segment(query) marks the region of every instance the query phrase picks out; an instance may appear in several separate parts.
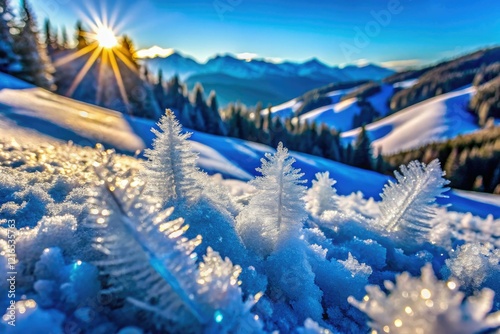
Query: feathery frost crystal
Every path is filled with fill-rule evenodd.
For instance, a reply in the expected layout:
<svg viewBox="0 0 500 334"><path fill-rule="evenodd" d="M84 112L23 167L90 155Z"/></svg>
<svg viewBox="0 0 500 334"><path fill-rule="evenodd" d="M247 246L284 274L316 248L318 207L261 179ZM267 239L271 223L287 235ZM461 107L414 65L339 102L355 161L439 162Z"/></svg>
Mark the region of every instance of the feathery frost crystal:
<svg viewBox="0 0 500 334"><path fill-rule="evenodd" d="M427 239L429 232L433 229L432 220L436 214L437 205L435 203L436 197L444 197L443 193L448 189L443 187L450 182L443 178L445 174L441 169L439 161L436 159L427 165L416 161L411 162L408 166L400 166L401 173L397 172L394 173L398 183L390 181L385 185L380 206L381 216L377 221L377 225L388 233L396 233L405 235L411 238L415 238Z"/></svg>

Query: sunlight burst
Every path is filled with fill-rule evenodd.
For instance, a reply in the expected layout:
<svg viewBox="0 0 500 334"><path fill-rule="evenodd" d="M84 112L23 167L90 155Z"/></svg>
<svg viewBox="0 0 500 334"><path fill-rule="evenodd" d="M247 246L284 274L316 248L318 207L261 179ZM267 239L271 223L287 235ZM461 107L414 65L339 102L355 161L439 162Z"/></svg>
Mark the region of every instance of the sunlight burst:
<svg viewBox="0 0 500 334"><path fill-rule="evenodd" d="M86 23L91 27L93 32L84 33L84 36L88 38L90 44L82 49L59 59L54 63L56 67L59 67L76 60L86 55L90 54L90 56L79 71L65 95L72 96L93 65L100 59L100 66L98 78L96 97L96 103L99 104L103 98L103 83L105 70L109 67L115 78L120 95L128 112L131 112L130 102L118 63L117 58L129 69L138 75L138 70L136 66L125 54L113 28L107 24L108 20L106 17L102 18L94 17L93 20L89 19Z"/></svg>
<svg viewBox="0 0 500 334"><path fill-rule="evenodd" d="M105 48L112 48L117 46L118 45L118 41L116 36L114 32L110 28L106 27L102 27L97 30L95 34L95 38L99 44L101 46Z"/></svg>

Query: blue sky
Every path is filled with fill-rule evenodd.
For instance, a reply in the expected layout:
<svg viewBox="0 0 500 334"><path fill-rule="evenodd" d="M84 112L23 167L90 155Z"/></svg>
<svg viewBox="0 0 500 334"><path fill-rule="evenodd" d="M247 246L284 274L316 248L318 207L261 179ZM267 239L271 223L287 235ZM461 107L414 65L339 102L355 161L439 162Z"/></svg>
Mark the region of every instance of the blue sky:
<svg viewBox="0 0 500 334"><path fill-rule="evenodd" d="M311 0L304 1L290 0L144 0L133 2L122 0L88 0L84 1L64 0L31 0L40 22L48 16L56 26L66 25L71 32L77 18L102 17L116 17L115 24L118 32L130 34L139 49L157 45L163 48L173 48L202 61L216 54L227 53L250 53L266 58L302 61L315 57L329 64L361 63L366 62L382 63L389 66L425 64L467 52L485 46L498 44L500 40L500 2L493 0Z"/></svg>

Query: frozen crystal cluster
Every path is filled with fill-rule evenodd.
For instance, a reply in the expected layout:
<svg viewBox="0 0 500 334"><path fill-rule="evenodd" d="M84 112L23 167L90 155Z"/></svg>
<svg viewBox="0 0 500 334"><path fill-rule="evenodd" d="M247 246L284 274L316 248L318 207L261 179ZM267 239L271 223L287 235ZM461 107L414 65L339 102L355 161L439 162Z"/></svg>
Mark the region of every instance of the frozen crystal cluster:
<svg viewBox="0 0 500 334"><path fill-rule="evenodd" d="M196 157L173 113L167 113L160 122L153 148L146 153L147 161L118 155L99 146L93 149L52 142L39 145L20 144L14 141L0 141L0 278L0 307L4 310L0 329L2 333L63 333L69 329L82 333L274 333L472 333L493 332L500 327L500 221L491 215L486 218L451 211L436 204L436 198L444 195L447 182L437 160L426 165L415 161L404 167L383 190L381 202L365 198L361 192L341 197L335 189L336 181L327 173L319 173L308 189L303 173L294 167L295 162L282 144L263 158L259 176L248 184L208 176L196 167ZM16 293L13 306L9 309L7 272L10 228L7 219L16 219ZM16 328L8 324L10 311L16 314Z"/></svg>

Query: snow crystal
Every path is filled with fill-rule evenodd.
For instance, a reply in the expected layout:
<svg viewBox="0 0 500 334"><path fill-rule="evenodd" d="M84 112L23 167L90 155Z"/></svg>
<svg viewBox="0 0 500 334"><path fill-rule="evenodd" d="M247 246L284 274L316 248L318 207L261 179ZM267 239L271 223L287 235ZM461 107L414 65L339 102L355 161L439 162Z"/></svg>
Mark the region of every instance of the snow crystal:
<svg viewBox="0 0 500 334"><path fill-rule="evenodd" d="M488 314L492 306L494 291L485 288L478 295L468 298L463 304L464 294L458 290L458 283L452 280L447 282L437 280L429 263L422 270L422 278L413 278L407 273L403 273L396 278L396 284L389 281L385 281L385 287L388 291L387 295L377 286L370 286L366 288L367 294L362 301L357 301L351 297L348 301L367 314L371 320L369 325L378 332L426 333L476 333L487 329L494 328L500 325L500 313Z"/></svg>
<svg viewBox="0 0 500 334"><path fill-rule="evenodd" d="M336 260L340 263L347 269L350 271L353 277L356 275L364 275L368 276L372 274L372 272L373 272L371 267L363 263L360 264L357 259L353 257L351 253L349 251L348 258L348 259L344 261L340 260Z"/></svg>

